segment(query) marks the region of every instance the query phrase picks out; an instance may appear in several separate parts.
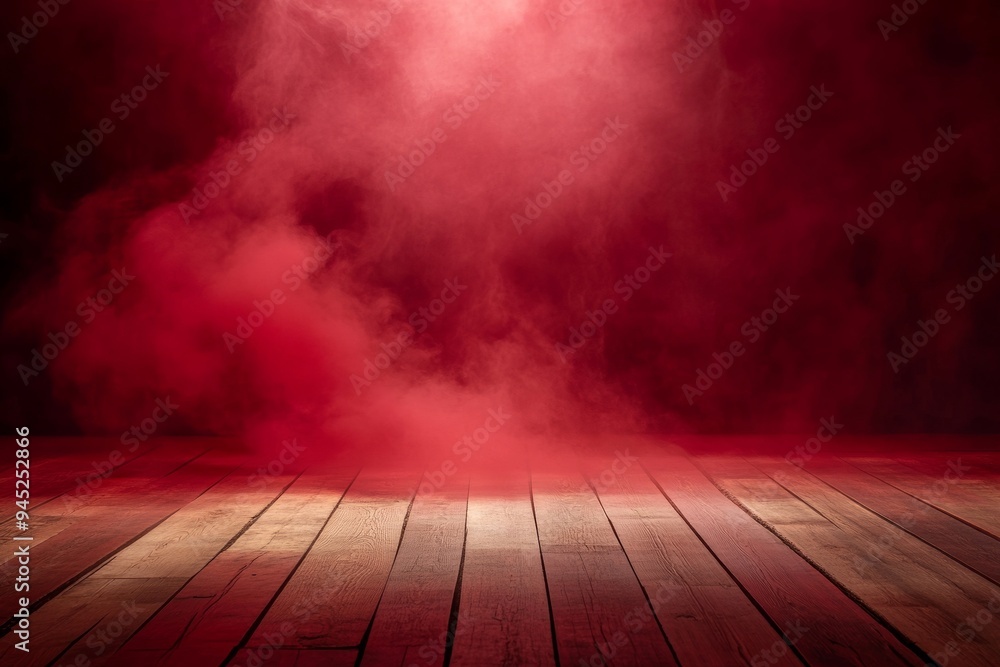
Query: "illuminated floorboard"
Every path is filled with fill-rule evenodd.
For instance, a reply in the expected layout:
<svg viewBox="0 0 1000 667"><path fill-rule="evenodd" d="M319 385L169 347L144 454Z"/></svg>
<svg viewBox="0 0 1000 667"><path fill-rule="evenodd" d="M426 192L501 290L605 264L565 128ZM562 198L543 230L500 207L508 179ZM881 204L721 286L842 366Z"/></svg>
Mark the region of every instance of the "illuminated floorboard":
<svg viewBox="0 0 1000 667"><path fill-rule="evenodd" d="M709 447L689 437L675 442L637 440L542 458L526 454L512 465L461 468L434 485L419 485L424 470L288 465L275 476L259 476L260 462L225 453L207 439L175 439L120 461L111 473L87 480L93 457L73 454L32 462L30 654L15 649L11 621L2 626L0 665L335 665L387 666L488 665L879 665L999 665L1000 650L1000 455L955 438L925 439L923 454L872 438L851 448L833 446L790 465L780 449ZM17 563L11 547L1 556L2 616L8 620L18 609L13 592ZM13 468L0 469L7 505L12 508ZM10 517L0 523L0 536L10 544L19 531Z"/></svg>

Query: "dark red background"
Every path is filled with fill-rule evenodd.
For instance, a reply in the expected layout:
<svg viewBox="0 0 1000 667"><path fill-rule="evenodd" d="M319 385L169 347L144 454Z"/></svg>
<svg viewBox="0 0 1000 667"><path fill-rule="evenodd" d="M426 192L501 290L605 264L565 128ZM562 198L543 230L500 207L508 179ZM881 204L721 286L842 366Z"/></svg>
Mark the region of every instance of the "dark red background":
<svg viewBox="0 0 1000 667"><path fill-rule="evenodd" d="M891 2L752 2L686 72L679 73L672 54L728 4L584 1L564 23L551 27L543 14L558 3L407 3L359 57L346 62L340 47L346 28L323 11L363 16L367 6L245 3L222 20L206 0L133 3L73 0L16 55L3 44L3 244L2 422L44 433L119 433L149 414L155 397L171 396L183 406L162 432L243 434L265 440L306 432L345 438L450 440L483 420L487 406L508 405L524 430L612 428L681 432L808 432L832 414L851 432L995 432L1000 425L997 332L1000 283L991 283L896 375L886 358L981 262L1000 250L997 222L997 8L993 3L929 1L886 42L875 23L892 12ZM299 115L294 126L190 226L176 208L237 143L282 105ZM333 231L345 249L232 356L220 336L276 285L281 271ZM15 368L122 264L137 273L137 281L27 388ZM470 288L370 390L357 397L348 378L456 275ZM50 163L107 113L108 103L158 63L171 75L75 172L58 183ZM383 172L491 71L503 84L395 194L386 189ZM536 222L519 235L509 220L611 116L630 126ZM841 227L900 175L902 164L949 125L962 137L862 238L850 245ZM649 245L663 245L674 257L565 365L554 348L645 259ZM680 391L773 300L774 289L790 288L802 299L692 406ZM714 184L775 132L773 123L823 83L835 95L725 204ZM5 34L36 6L20 1L2 11Z"/></svg>

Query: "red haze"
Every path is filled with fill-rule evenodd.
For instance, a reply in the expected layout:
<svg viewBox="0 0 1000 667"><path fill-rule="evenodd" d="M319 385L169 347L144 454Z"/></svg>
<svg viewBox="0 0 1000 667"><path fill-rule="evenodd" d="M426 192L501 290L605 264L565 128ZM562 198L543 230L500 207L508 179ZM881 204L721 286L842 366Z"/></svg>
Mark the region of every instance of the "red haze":
<svg viewBox="0 0 1000 667"><path fill-rule="evenodd" d="M484 423L491 408L510 412L504 435L577 431L762 432L815 430L818 418L834 415L852 431L993 430L997 425L995 326L1000 284L989 284L961 310L947 296L997 251L994 131L998 99L981 87L995 67L995 9L982 3L927 5L885 40L876 22L891 13L891 3L683 2L359 2L281 1L225 5L221 2L69 5L7 65L11 118L21 130L7 154L25 161L18 203L7 216L26 225L4 243L29 248L8 298L5 359L15 397L6 401L6 420L70 410L75 428L117 434L150 413L156 398L168 396L181 406L164 431L241 435L264 450L291 436L319 443L314 449L393 451L442 449ZM72 319L82 330L26 387L16 369ZM952 317L896 374L886 357L941 307ZM58 180L51 167L106 116L116 125L78 166ZM76 308L123 268L137 277L88 323ZM168 73L123 119L108 106L158 64ZM899 178L907 187L861 235L844 229ZM903 164L935 142L942 127L960 136L913 180ZM687 46L703 29L718 32L701 50ZM705 389L711 363L727 366ZM369 26L370 36L358 39L351 26ZM732 176L749 159L751 176Z"/></svg>

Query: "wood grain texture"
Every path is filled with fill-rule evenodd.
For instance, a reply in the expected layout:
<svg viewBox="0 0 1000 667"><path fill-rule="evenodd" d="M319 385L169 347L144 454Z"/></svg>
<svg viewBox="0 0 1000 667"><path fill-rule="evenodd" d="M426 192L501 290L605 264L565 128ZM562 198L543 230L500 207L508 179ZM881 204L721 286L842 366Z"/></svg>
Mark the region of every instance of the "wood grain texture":
<svg viewBox="0 0 1000 667"><path fill-rule="evenodd" d="M685 457L673 456L647 461L647 468L681 513L732 575L753 598L775 625L797 636L793 649L809 664L836 667L847 665L921 665L920 659L821 573L719 491L711 481ZM763 648L757 658L772 656L782 648L777 645ZM716 457L705 457L699 460L710 470L715 466Z"/></svg>
<svg viewBox="0 0 1000 667"><path fill-rule="evenodd" d="M713 476L738 501L796 547L841 586L851 591L861 602L931 656L956 639L955 629L994 599L1000 602L1000 588L928 545L843 496L805 472L793 467L780 485L742 459L729 458L713 462ZM995 657L994 647L1000 644L1000 625L984 626L973 640L962 647L962 664L989 666Z"/></svg>
<svg viewBox="0 0 1000 667"><path fill-rule="evenodd" d="M763 648L773 646L781 637L684 521L642 469L633 466L616 475L602 475L601 462L594 461L586 466L588 478L611 481L598 487L598 496L650 601L676 652L681 664L706 664L751 665L752 658ZM776 656L773 665L803 665L793 653ZM636 616L629 620L633 626L652 621L650 616Z"/></svg>
<svg viewBox="0 0 1000 667"><path fill-rule="evenodd" d="M966 478L964 472L960 474L961 466L969 463L959 461L960 456L948 459L945 463L935 466L931 475L925 466L925 473L899 463L882 458L853 456L844 458L849 463L912 496L979 529L995 538L1000 539L1000 514L994 509L1000 505L1000 493L990 487Z"/></svg>
<svg viewBox="0 0 1000 667"><path fill-rule="evenodd" d="M232 469L230 464L203 458L183 465L178 471L175 461L164 461L163 467L153 460L140 462L152 474L159 466L164 473L173 473L159 479L140 477L127 483L128 490L119 489L108 479L109 489L100 488L82 505L64 508L67 514L55 517L61 521L59 529L42 541L33 541L31 549L34 559L46 565L33 573L31 584L32 598L36 603L91 570L203 493ZM12 613L13 598L3 597L0 601L0 613ZM0 567L0 572L13 573L15 564L11 559ZM135 503L140 488L146 502Z"/></svg>
<svg viewBox="0 0 1000 667"><path fill-rule="evenodd" d="M541 473L532 474L532 491L539 537L554 622L560 664L599 663L602 657L616 665L676 665L676 659L657 622L636 623L635 619L643 617L652 618L651 607L594 493L578 473Z"/></svg>
<svg viewBox="0 0 1000 667"><path fill-rule="evenodd" d="M30 447L31 457L29 462L31 503L36 509L62 495L73 491L81 479L85 480L92 474L105 477L113 475L131 462L153 453L175 457L171 447L155 441L146 446L132 451L115 439L103 440L85 455L75 453L52 457L43 455L36 439ZM3 487L14 485L15 474L12 469L2 479ZM195 443L181 442L181 447L190 447ZM11 520L4 517L4 523Z"/></svg>
<svg viewBox="0 0 1000 667"><path fill-rule="evenodd" d="M468 501L468 476L450 477L441 489L430 486L417 494L409 514L402 540L374 618L361 663L362 667L377 667L416 664L440 667L456 633L465 630L466 619L456 618L461 627L450 625L455 591L462 562Z"/></svg>
<svg viewBox="0 0 1000 667"><path fill-rule="evenodd" d="M418 473L399 473L367 469L361 472L312 547L267 613L248 643L249 648L266 645L270 636L285 635L284 648L355 648L360 646L373 617L396 556Z"/></svg>
<svg viewBox="0 0 1000 667"><path fill-rule="evenodd" d="M31 548L31 654L13 650L12 621L0 626L0 662L4 665L236 665L462 667L497 665L742 665L746 667L821 665L921 665L926 657L951 667L1000 665L1000 541L994 537L1000 488L1000 455L959 440L921 438L942 444L941 450L885 457L893 442L872 436L847 448L841 440L795 467L777 456L689 455L663 442L626 436L572 443L594 448L582 461L564 441L493 443L434 484L416 490L420 468L361 470L333 460L304 472L294 463L276 477L253 476L263 461L210 448L206 439L176 439L135 456L73 502L62 502L92 458L62 441L67 456L39 461L46 502L33 506L37 539ZM10 591L14 560L4 551L0 582ZM961 474L945 475L948 463L961 457ZM0 604L13 611L14 596L4 595ZM726 450L725 438L715 438L714 451ZM785 441L761 451L784 451ZM104 452L109 440L91 442Z"/></svg>
<svg viewBox="0 0 1000 667"><path fill-rule="evenodd" d="M262 489L248 485L246 476L252 469L244 469L228 476L137 540L118 552L106 562L58 596L42 606L32 617L44 630L45 639L31 653L30 660L42 662L53 659L64 651L78 655L86 655L95 665L116 650L193 576L219 553L229 540L250 523L293 479L289 476L275 479L275 487ZM101 643L99 652L92 647L94 633L114 626L114 614L122 614L122 605L133 605L136 615L116 635ZM19 664L12 650L4 646L0 658L5 664Z"/></svg>
<svg viewBox="0 0 1000 667"><path fill-rule="evenodd" d="M806 470L867 509L947 554L995 583L1000 585L1000 560L996 556L1000 551L1000 541L866 473L839 459L828 457L809 462ZM762 470L784 471L783 461L769 462L759 459L750 460Z"/></svg>
<svg viewBox="0 0 1000 667"><path fill-rule="evenodd" d="M145 485L158 480L206 451L204 444L186 443L175 449L163 448L131 455L116 466L100 455L85 457L75 456L66 460L42 460L41 464L32 461L33 468L29 468L30 480L30 533L36 546L50 537L78 523L82 518L92 514L95 509L100 513L100 507L95 505L96 499L126 498L140 492ZM10 515L0 520L0 540L9 541L13 535L24 534L16 528L14 516ZM4 482L4 488L15 486L13 478ZM7 561L9 554L2 554L0 558Z"/></svg>
<svg viewBox="0 0 1000 667"><path fill-rule="evenodd" d="M555 664L550 614L530 492L530 475L520 470L503 474L473 475L470 486L465 556L462 575L460 604L450 665L454 667L476 667L487 664L515 667L520 665L550 667Z"/></svg>
<svg viewBox="0 0 1000 667"><path fill-rule="evenodd" d="M115 656L115 661L142 662L151 655L157 655L156 664L184 666L200 663L222 664L234 646L239 645L299 563L333 512L352 478L341 476L301 476L276 500L252 526L185 585Z"/></svg>

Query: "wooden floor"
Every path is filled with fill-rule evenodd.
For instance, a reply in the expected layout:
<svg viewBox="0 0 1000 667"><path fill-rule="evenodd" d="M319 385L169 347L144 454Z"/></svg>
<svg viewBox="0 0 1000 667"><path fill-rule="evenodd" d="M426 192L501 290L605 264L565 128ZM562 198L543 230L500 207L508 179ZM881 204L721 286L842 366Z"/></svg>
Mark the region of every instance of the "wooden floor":
<svg viewBox="0 0 1000 667"><path fill-rule="evenodd" d="M80 491L95 455L61 455L31 462L31 529L18 532L9 511L0 526L4 540L30 535L30 654L15 650L12 620L0 627L0 665L233 665L318 666L649 665L1000 666L1000 453L965 448L961 440L943 438L921 443L915 453L876 439L848 449L834 442L796 466L786 462L783 447L771 455L726 455L692 441L621 441L586 451L566 448L554 456L518 455L511 466L436 465L411 469L284 464L261 476L264 460L241 460L203 440L168 440L130 457L93 488ZM2 551L0 616L9 620L16 613L14 546ZM13 467L0 469L6 506L12 509Z"/></svg>

